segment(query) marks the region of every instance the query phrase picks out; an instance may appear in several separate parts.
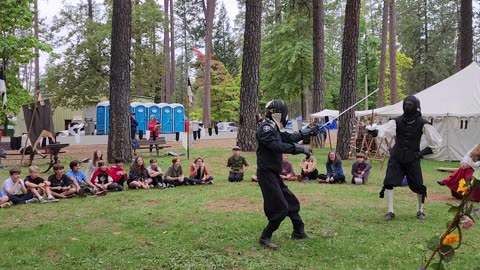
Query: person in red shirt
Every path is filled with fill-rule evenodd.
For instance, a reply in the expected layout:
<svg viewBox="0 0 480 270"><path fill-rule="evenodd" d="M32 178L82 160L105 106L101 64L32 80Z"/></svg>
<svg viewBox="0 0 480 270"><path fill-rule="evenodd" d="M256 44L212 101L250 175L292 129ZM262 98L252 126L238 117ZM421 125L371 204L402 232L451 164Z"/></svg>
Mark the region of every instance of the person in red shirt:
<svg viewBox="0 0 480 270"><path fill-rule="evenodd" d="M153 141L156 141L156 139L159 135L160 134L161 126L159 122L157 121L155 116L153 114L150 118L150 122L148 124L148 130L150 131L150 135ZM150 153L152 153L152 145L150 145Z"/></svg>
<svg viewBox="0 0 480 270"><path fill-rule="evenodd" d="M125 170L123 166L124 166L124 160L116 157L115 161L115 165L111 165L110 172L114 182L118 184L123 190L124 184L128 179L128 174Z"/></svg>

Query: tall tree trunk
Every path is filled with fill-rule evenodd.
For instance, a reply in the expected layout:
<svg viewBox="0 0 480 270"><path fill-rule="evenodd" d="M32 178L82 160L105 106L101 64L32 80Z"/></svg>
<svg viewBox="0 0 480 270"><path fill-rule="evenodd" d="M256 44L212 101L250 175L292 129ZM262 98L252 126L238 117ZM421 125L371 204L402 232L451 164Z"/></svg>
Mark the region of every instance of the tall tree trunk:
<svg viewBox="0 0 480 270"><path fill-rule="evenodd" d="M211 58L213 50L212 49L213 46L212 41L213 27L213 23L215 8L215 0L207 0L206 5L205 14L206 24L205 47L205 58L204 81L203 106L203 123L206 128L212 128L211 121L211 72Z"/></svg>
<svg viewBox="0 0 480 270"><path fill-rule="evenodd" d="M170 49L169 16L169 0L164 0L164 19L165 17L164 24L164 73L162 81L162 87L165 94L164 99L165 103L171 103L171 84L170 80L171 80L170 70L171 66Z"/></svg>
<svg viewBox="0 0 480 270"><path fill-rule="evenodd" d="M389 2L388 0L384 0L383 3L382 25L381 42L381 54L380 58L379 77L379 82L378 86L379 90L377 96L377 108L384 107L385 91L385 84L386 62L386 52L387 42L388 22Z"/></svg>
<svg viewBox="0 0 480 270"><path fill-rule="evenodd" d="M170 64L171 68L170 69L170 92L173 97L173 95L176 89L176 72L175 68L176 64L175 53L175 39L174 26L175 22L174 17L174 9L173 0L170 0L170 35L171 33L170 42L170 58L171 56Z"/></svg>
<svg viewBox="0 0 480 270"><path fill-rule="evenodd" d="M460 48L461 54L460 65L461 69L465 68L472 63L473 59L473 28L472 23L473 15L472 4L472 0L461 0L460 13L460 30L459 28L460 36Z"/></svg>
<svg viewBox="0 0 480 270"><path fill-rule="evenodd" d="M39 69L40 71L39 56L39 51L38 47L35 47L35 55L36 53L35 62L35 93L38 94L40 93L40 77L39 79L40 74ZM38 8L38 0L34 0L34 11L35 9L34 18L34 35L37 40L39 40L39 29Z"/></svg>
<svg viewBox="0 0 480 270"><path fill-rule="evenodd" d="M142 47L141 32L136 30L133 34L134 43L133 46L133 68L134 78L133 82L134 92L136 95L143 96L144 94L144 90L141 83L141 75L140 77L142 66L142 51L141 53ZM134 0L133 3L133 8L137 10L140 9L140 4L139 0Z"/></svg>
<svg viewBox="0 0 480 270"><path fill-rule="evenodd" d="M325 106L325 63L324 40L324 11L323 0L313 0L313 69L313 105L312 103L313 113L318 112L323 110Z"/></svg>
<svg viewBox="0 0 480 270"><path fill-rule="evenodd" d="M390 63L390 81L389 79L390 87L390 104L396 104L398 99L397 88L397 78L396 67L397 69L396 60L396 17L395 0L390 0L389 17L390 21L389 28L390 32L389 41Z"/></svg>
<svg viewBox="0 0 480 270"><path fill-rule="evenodd" d="M341 77L340 100L340 111L342 112L355 103L356 99L357 68L358 62L358 47L359 25L361 2L360 0L348 0L346 6L342 50L342 70ZM343 159L347 159L349 154L352 132L352 127L350 124L356 115L354 113L355 109L354 107L340 116L339 121L338 136L336 150Z"/></svg>
<svg viewBox="0 0 480 270"><path fill-rule="evenodd" d="M130 134L130 122L129 118L130 96L130 68L131 28L131 2L122 0L113 0L112 15L111 56L110 71L110 132L108 136L108 162L113 163L115 158L122 158L125 160L131 160L132 156Z"/></svg>
<svg viewBox="0 0 480 270"><path fill-rule="evenodd" d="M456 49L455 68L455 72L457 72L461 70L461 42L460 23L461 25L460 3L457 1L455 1L456 5L457 13L457 45Z"/></svg>
<svg viewBox="0 0 480 270"><path fill-rule="evenodd" d="M257 144L255 137L257 124L259 89L260 80L259 76L260 60L261 38L261 25L262 1L254 0L246 0L245 26L243 50L243 56L241 80L240 103L239 129L237 136L237 145L244 151L255 151Z"/></svg>
<svg viewBox="0 0 480 270"><path fill-rule="evenodd" d="M275 17L274 15L275 24L280 24L282 20L281 21L282 16L281 7L281 0L275 0L274 3L274 7Z"/></svg>
<svg viewBox="0 0 480 270"><path fill-rule="evenodd" d="M93 0L88 0L87 3L87 15L89 20L92 21L93 21Z"/></svg>
<svg viewBox="0 0 480 270"><path fill-rule="evenodd" d="M429 48L428 44L429 40L428 29L428 0L424 0L424 37L425 35L424 44L424 65L427 66L428 64L429 58L428 53L429 55ZM428 86L428 74L426 68L424 71L424 78L423 87L421 88L426 89Z"/></svg>

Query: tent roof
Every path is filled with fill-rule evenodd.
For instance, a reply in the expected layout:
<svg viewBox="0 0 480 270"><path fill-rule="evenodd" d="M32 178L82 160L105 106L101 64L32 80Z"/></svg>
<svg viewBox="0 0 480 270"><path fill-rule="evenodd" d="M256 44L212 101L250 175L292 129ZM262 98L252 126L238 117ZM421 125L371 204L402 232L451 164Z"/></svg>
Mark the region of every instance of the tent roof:
<svg viewBox="0 0 480 270"><path fill-rule="evenodd" d="M480 116L480 67L474 62L469 66L440 82L414 95L420 99L422 116L458 116L462 117L475 116ZM403 111L402 107L403 101L395 104L380 108L374 110L376 115L384 115L388 116L401 115Z"/></svg>
<svg viewBox="0 0 480 270"><path fill-rule="evenodd" d="M329 117L334 117L338 116L339 112L338 110L325 109L321 111L313 114L311 114L312 119L313 118L319 118L328 116Z"/></svg>

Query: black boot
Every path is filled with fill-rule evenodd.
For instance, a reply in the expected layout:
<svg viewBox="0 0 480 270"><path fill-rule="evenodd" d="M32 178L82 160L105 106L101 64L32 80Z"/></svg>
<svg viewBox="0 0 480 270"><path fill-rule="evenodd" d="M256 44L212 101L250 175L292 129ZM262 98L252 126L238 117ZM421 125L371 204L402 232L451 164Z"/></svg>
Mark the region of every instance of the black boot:
<svg viewBox="0 0 480 270"><path fill-rule="evenodd" d="M294 231L293 233L292 231L291 239L295 240L310 239L314 238L304 232L300 233Z"/></svg>
<svg viewBox="0 0 480 270"><path fill-rule="evenodd" d="M271 238L264 238L260 237L259 240L260 245L264 246L265 247L270 249L275 250L279 247L271 241Z"/></svg>

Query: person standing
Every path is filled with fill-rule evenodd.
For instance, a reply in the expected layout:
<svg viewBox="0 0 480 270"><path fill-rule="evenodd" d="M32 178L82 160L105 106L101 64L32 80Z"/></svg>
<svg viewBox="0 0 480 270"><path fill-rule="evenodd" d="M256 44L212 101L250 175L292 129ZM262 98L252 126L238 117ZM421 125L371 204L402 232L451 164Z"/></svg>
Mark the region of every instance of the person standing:
<svg viewBox="0 0 480 270"><path fill-rule="evenodd" d="M265 118L261 124L257 127L256 137L258 144L256 152L257 158L257 178L261 189L264 202L264 211L269 223L264 229L259 239L261 245L271 249L276 249L279 247L271 241L272 235L278 228L287 215L292 220L293 228L292 239L303 239L312 238L304 231L304 223L299 215L300 207L300 203L296 197L283 182L280 176L282 172L282 154L284 153L312 155L309 148L295 143L301 140L305 137L319 134L323 130L319 125L312 128L304 129L299 132L291 134L280 130L286 126L288 117L288 108L286 103L282 100L275 99L267 102Z"/></svg>
<svg viewBox="0 0 480 270"><path fill-rule="evenodd" d="M135 138L136 131L138 124L138 123L135 118L135 113L130 113L130 121L131 135L131 139L134 140Z"/></svg>
<svg viewBox="0 0 480 270"><path fill-rule="evenodd" d="M159 136L161 127L160 123L157 121L155 116L153 114L150 118L150 122L148 124L148 129L150 132L150 136L154 142L155 140L156 142L156 138ZM152 145L150 145L150 153L152 153Z"/></svg>
<svg viewBox="0 0 480 270"><path fill-rule="evenodd" d="M433 153L432 149L438 149L442 142L442 138L435 128L425 119L421 115L420 101L416 97L411 95L406 97L403 102L403 114L376 128L366 127L368 133L375 137L391 137L396 136L396 142L391 151L383 186L379 198L383 198L386 190L388 211L384 218L385 221L390 221L395 218L393 201L394 193L394 187L401 186L402 180L406 176L410 190L417 194L417 210L416 217L420 220L425 220L426 216L423 209L425 197L427 196L427 189L423 183L423 178L420 163L420 159L429 154ZM421 135L425 135L428 146L424 149L420 150Z"/></svg>

